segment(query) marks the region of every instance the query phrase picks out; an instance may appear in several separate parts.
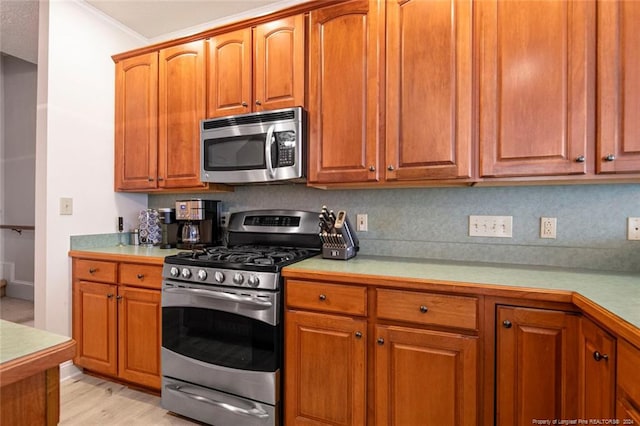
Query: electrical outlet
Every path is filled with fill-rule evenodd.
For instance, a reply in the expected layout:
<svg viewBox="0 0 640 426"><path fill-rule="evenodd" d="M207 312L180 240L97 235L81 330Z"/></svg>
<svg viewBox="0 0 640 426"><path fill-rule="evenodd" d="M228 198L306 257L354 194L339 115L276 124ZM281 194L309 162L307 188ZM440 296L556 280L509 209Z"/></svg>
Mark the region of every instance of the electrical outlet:
<svg viewBox="0 0 640 426"><path fill-rule="evenodd" d="M540 238L549 239L556 239L557 222L557 218L541 217L540 220Z"/></svg>
<svg viewBox="0 0 640 426"><path fill-rule="evenodd" d="M512 238L512 216L483 216L469 215L469 236L487 237Z"/></svg>
<svg viewBox="0 0 640 426"><path fill-rule="evenodd" d="M356 217L356 223L357 221L356 229L357 231L366 232L368 231L368 215L366 214L357 214Z"/></svg>
<svg viewBox="0 0 640 426"><path fill-rule="evenodd" d="M226 229L229 225L230 216L230 212L226 211L228 212L221 212L220 223L222 228Z"/></svg>
<svg viewBox="0 0 640 426"><path fill-rule="evenodd" d="M628 226L627 239L630 240L640 240L640 218L638 217L629 217L628 220Z"/></svg>
<svg viewBox="0 0 640 426"><path fill-rule="evenodd" d="M59 213L61 215L72 215L73 213L73 199L71 198L60 198L60 202Z"/></svg>

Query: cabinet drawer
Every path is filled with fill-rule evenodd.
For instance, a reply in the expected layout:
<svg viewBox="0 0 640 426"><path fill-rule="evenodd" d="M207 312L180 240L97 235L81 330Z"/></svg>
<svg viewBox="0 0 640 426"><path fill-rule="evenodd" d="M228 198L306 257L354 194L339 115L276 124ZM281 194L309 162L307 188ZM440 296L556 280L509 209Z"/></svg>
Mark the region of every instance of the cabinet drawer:
<svg viewBox="0 0 640 426"><path fill-rule="evenodd" d="M454 296L437 294L395 290L377 289L376 313L378 318L423 324L447 326L474 330L478 328L477 320L478 304L477 298L461 296Z"/></svg>
<svg viewBox="0 0 640 426"><path fill-rule="evenodd" d="M285 289L287 306L291 308L298 308L355 315L366 315L366 288L364 287L321 283L314 283L288 280L285 285Z"/></svg>
<svg viewBox="0 0 640 426"><path fill-rule="evenodd" d="M86 259L74 259L73 270L74 277L77 279L89 281L96 281L110 283L115 283L117 276L117 264L114 262L90 260Z"/></svg>
<svg viewBox="0 0 640 426"><path fill-rule="evenodd" d="M157 289L161 289L162 275L162 267L153 265L135 264L122 263L120 266L120 277L119 282L122 284L140 287L143 287Z"/></svg>
<svg viewBox="0 0 640 426"><path fill-rule="evenodd" d="M640 383L640 350L623 340L619 338L617 349L617 384L637 406L640 406L640 386L637 385Z"/></svg>

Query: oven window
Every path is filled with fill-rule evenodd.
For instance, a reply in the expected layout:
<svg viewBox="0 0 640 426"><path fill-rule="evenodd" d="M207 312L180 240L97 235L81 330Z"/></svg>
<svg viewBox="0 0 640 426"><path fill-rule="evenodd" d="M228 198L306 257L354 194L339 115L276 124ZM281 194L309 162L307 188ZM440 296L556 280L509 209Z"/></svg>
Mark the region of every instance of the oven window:
<svg viewBox="0 0 640 426"><path fill-rule="evenodd" d="M265 156L265 143L266 135L262 134L210 139L204 140L204 149L205 153L204 162L204 169L208 171L223 171L236 170L263 169L266 167Z"/></svg>
<svg viewBox="0 0 640 426"><path fill-rule="evenodd" d="M208 309L189 307L162 307L162 335L163 347L187 357L226 367L245 370L272 372L277 370L280 366L282 338L281 327L271 325L239 315Z"/></svg>

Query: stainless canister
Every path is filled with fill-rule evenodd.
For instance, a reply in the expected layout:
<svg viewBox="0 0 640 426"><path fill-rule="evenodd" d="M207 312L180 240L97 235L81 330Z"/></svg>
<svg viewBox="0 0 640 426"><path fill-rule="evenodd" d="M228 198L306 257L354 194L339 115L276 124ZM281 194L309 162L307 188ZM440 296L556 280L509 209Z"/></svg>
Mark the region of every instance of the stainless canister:
<svg viewBox="0 0 640 426"><path fill-rule="evenodd" d="M130 245L136 245L136 246L140 244L139 239L139 229L135 228L137 229L133 229L130 234Z"/></svg>

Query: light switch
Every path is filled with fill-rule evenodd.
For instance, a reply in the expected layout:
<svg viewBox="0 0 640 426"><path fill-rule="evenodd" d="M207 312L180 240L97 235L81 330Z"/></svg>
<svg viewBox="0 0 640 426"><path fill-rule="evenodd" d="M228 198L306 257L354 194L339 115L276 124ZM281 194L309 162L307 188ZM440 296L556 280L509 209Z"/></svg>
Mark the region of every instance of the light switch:
<svg viewBox="0 0 640 426"><path fill-rule="evenodd" d="M60 215L72 215L73 213L73 199L71 198L60 198Z"/></svg>

